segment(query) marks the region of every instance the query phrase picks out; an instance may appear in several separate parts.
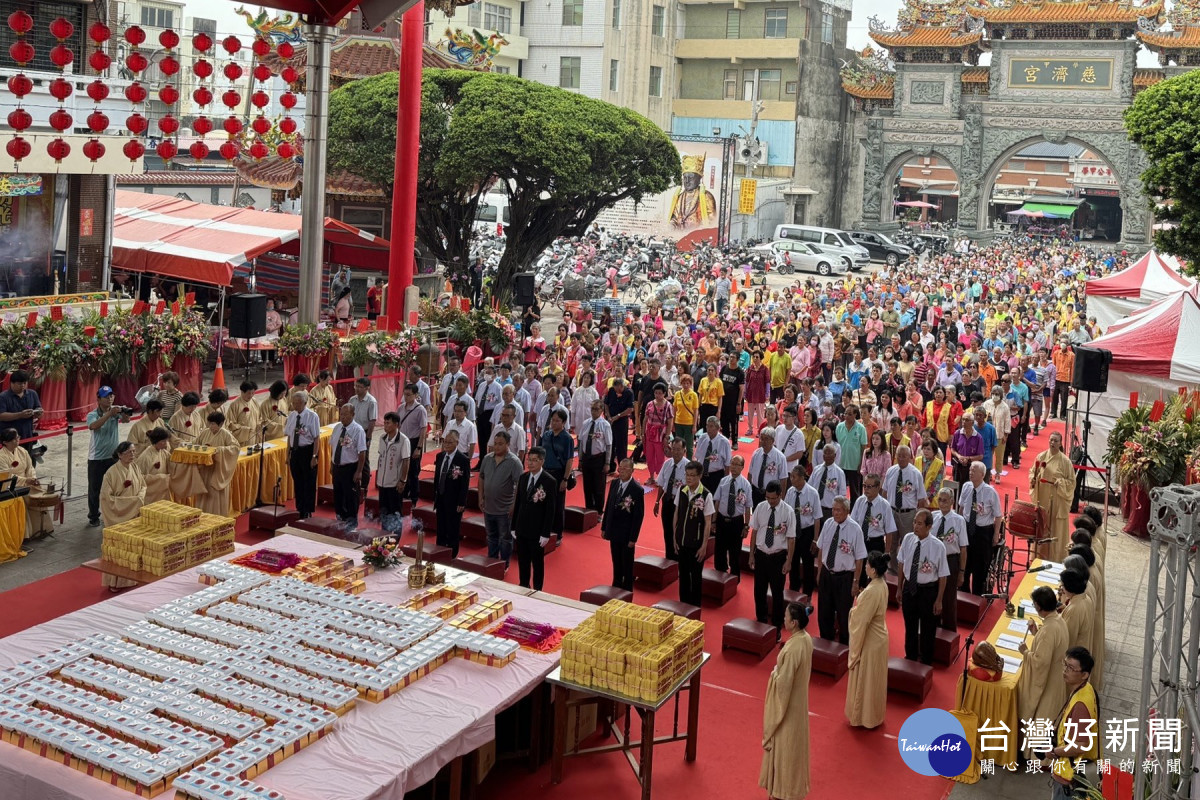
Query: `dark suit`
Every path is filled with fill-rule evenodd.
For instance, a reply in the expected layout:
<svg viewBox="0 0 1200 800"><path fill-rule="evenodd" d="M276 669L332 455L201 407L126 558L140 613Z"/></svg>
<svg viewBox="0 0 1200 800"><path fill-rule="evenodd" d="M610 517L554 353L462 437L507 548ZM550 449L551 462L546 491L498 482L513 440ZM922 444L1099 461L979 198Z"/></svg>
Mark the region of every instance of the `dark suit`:
<svg viewBox="0 0 1200 800"><path fill-rule="evenodd" d="M438 545L452 548L453 557L457 557L459 549L459 538L462 513L459 509L465 507L470 479L470 459L456 449L448 468L444 464L446 456L445 451L441 451L436 455L434 477L435 481L434 504L437 522L436 541ZM458 471L457 478L454 474L456 467Z"/></svg>
<svg viewBox="0 0 1200 800"><path fill-rule="evenodd" d="M535 484L532 480L532 473L527 472L523 474L518 485L513 512L513 530L516 536L516 546L519 570L519 584L524 588L542 589L544 573L544 552L539 540L543 537L550 537L555 508L555 498L558 493L558 481L544 468ZM535 502L533 497L541 489L543 496Z"/></svg>
<svg viewBox="0 0 1200 800"><path fill-rule="evenodd" d="M624 493L620 492L621 484L619 479L609 483L609 492L601 528L603 538L609 540L613 569L612 586L633 592L633 568L635 547L631 546L637 541L644 516L644 488L635 480L631 479Z"/></svg>

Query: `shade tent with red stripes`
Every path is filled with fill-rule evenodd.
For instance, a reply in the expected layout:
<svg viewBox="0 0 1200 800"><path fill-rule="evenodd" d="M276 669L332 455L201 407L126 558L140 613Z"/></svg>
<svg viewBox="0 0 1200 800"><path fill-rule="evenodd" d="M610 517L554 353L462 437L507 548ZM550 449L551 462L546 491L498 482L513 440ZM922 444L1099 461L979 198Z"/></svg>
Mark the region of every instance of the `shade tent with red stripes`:
<svg viewBox="0 0 1200 800"><path fill-rule="evenodd" d="M1156 301L1194 285L1195 281L1180 274L1178 262L1152 249L1125 270L1086 282L1087 314L1096 317L1101 328L1105 330L1127 315Z"/></svg>
<svg viewBox="0 0 1200 800"><path fill-rule="evenodd" d="M261 255L273 252L298 257L300 249L301 216L204 204L168 196L117 190L114 211L112 266L134 272L146 272L220 286L230 286L234 270ZM325 218L325 262L378 271L387 271L389 242L335 219Z"/></svg>

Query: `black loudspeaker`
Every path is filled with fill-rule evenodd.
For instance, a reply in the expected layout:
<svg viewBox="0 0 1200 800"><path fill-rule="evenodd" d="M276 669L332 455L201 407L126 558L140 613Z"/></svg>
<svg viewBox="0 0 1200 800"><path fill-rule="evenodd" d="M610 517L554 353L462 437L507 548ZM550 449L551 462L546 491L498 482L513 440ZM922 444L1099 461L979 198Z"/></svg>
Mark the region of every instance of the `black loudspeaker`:
<svg viewBox="0 0 1200 800"><path fill-rule="evenodd" d="M229 338L237 340L246 340L260 337L266 335L266 310L267 296L262 294L237 294L229 297L230 307Z"/></svg>
<svg viewBox="0 0 1200 800"><path fill-rule="evenodd" d="M1077 390L1089 392L1107 392L1108 384L1109 366L1112 360L1112 351L1078 345L1075 349L1075 360L1071 386Z"/></svg>
<svg viewBox="0 0 1200 800"><path fill-rule="evenodd" d="M532 306L535 302L535 276L531 273L523 273L515 275L515 283L513 301L513 305L518 306Z"/></svg>

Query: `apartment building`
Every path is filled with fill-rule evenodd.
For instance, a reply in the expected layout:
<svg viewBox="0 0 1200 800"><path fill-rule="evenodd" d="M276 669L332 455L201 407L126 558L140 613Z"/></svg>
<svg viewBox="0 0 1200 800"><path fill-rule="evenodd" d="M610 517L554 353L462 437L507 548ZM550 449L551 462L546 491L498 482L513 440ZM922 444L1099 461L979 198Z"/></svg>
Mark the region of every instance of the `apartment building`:
<svg viewBox="0 0 1200 800"><path fill-rule="evenodd" d="M431 9L427 11L427 41L443 52L452 55L453 42L447 31L456 32L460 30L469 37L477 33L486 40L494 41L500 48L498 54L492 57L492 72L523 76L523 66L529 55L529 42L523 30L523 11L526 4L525 0L480 0L464 8L457 9L454 17L448 17L440 11Z"/></svg>

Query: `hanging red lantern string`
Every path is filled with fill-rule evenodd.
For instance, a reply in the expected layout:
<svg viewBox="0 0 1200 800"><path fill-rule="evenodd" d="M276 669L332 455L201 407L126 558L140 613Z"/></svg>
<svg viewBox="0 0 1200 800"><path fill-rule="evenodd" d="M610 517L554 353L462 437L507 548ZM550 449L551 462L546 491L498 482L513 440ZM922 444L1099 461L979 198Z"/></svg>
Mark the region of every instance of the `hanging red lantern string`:
<svg viewBox="0 0 1200 800"><path fill-rule="evenodd" d="M126 68L133 74L134 79L124 90L125 97L133 106L133 113L126 118L125 128L135 137L123 145L122 151L130 161L137 161L145 155L145 146L140 139L148 130L149 122L141 113L139 106L145 102L148 97L149 92L145 85L140 82L141 73L149 67L149 60L138 48L147 40L147 34L140 26L134 25L124 31L123 37L130 46L130 50L125 57Z"/></svg>
<svg viewBox="0 0 1200 800"><path fill-rule="evenodd" d="M20 134L32 125L32 116L22 108L23 98L33 90L33 81L23 73L23 67L32 60L35 54L35 48L23 37L33 29L34 19L24 10L16 10L7 17L7 24L16 37L9 48L9 55L21 70L7 79L7 87L16 99L17 108L8 115L8 123L17 134L6 143L6 153L14 160L14 169L19 169L19 162L30 154L32 147Z"/></svg>
<svg viewBox="0 0 1200 800"><path fill-rule="evenodd" d="M194 159L203 160L210 154L210 148L202 139L215 128L212 121L206 114L214 99L213 91L205 83L214 73L213 64L202 57L192 60L192 70L197 79L197 87L193 92L192 97L200 113L193 122L192 127L194 134L199 138L189 148L189 152ZM192 43L194 50L202 54L209 52L213 46L212 38L208 34L201 32L193 36Z"/></svg>
<svg viewBox="0 0 1200 800"><path fill-rule="evenodd" d="M109 119L101 110L100 105L108 96L110 92L109 87L101 77L88 84L86 91L94 106L93 112L87 116L86 123L93 136L83 145L82 150L85 156L94 163L104 156L106 148L96 137L105 132L109 126ZM112 60L104 50L105 45L111 37L111 30L103 22L94 22L89 26L87 34L96 48L88 55L88 64L98 76L105 76Z"/></svg>
<svg viewBox="0 0 1200 800"><path fill-rule="evenodd" d="M49 115L49 124L60 134L47 145L47 153L58 163L68 156L71 150L70 146L60 135L72 129L74 120L71 114L65 108L64 102L73 92L73 84L64 78L66 68L74 62L74 53L65 42L74 34L75 26L68 20L60 16L51 22L49 28L51 35L59 42L50 51L51 62L60 70L60 76L52 80L48 87L49 92L59 103L59 107Z"/></svg>
<svg viewBox="0 0 1200 800"><path fill-rule="evenodd" d="M294 92L299 76L297 69L286 61L294 55L294 48L289 42L283 41L276 46L277 56L287 64L280 70L279 76L287 85L287 89L279 96L279 102L282 112L277 124L282 139L276 148L276 154L285 159L293 158L298 152L295 142L297 126L294 118L290 116L297 103L297 96Z"/></svg>
<svg viewBox="0 0 1200 800"><path fill-rule="evenodd" d="M252 121L251 126L254 136L248 150L253 159L260 160L270 154L271 148L268 140L264 138L271 130L272 124L263 111L270 103L270 95L265 91L268 82L273 76L272 70L263 60L271 54L272 48L269 41L260 36L253 41L251 48L256 63L251 72L252 78L257 84L250 96L251 103L258 111L258 116Z"/></svg>
<svg viewBox="0 0 1200 800"><path fill-rule="evenodd" d="M166 29L159 34L159 42L166 52L158 63L161 72L167 80L159 89L158 98L166 107L166 113L158 121L157 126L163 137L156 149L159 156L167 163L178 154L177 136L180 126L178 118L173 115L173 110L179 99L179 89L169 80L180 71L180 65L174 54L174 49L180 42L180 36L174 30Z"/></svg>
<svg viewBox="0 0 1200 800"><path fill-rule="evenodd" d="M230 35L221 40L221 46L232 59L223 66L222 72L230 82L230 86L221 95L221 101L227 108L229 112L222 125L228 137L227 141L218 150L227 161L232 161L241 151L241 146L237 139L245 126L235 110L240 106L242 97L236 86L236 82L240 79L244 72L242 66L235 60L242 47L241 41L236 36Z"/></svg>

